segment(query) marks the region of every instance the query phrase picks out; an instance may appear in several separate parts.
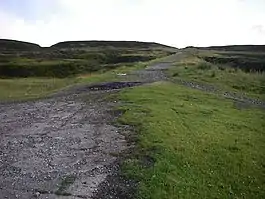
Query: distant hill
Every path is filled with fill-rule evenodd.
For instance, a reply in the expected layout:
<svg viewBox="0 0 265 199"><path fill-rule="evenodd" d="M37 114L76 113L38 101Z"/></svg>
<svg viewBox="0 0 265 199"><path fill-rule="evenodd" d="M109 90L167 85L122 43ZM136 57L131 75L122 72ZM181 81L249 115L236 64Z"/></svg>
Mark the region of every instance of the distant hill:
<svg viewBox="0 0 265 199"><path fill-rule="evenodd" d="M39 45L32 43L20 41L5 39L0 39L0 50L3 51L14 51L18 50L20 51L24 51L39 50L41 47Z"/></svg>
<svg viewBox="0 0 265 199"><path fill-rule="evenodd" d="M85 48L104 47L125 48L162 48L160 47L167 48L174 48L172 47L156 43L151 42L147 42L129 41L67 41L65 42L61 42L51 46L51 48Z"/></svg>
<svg viewBox="0 0 265 199"><path fill-rule="evenodd" d="M121 66L134 64L138 62L144 62L174 54L178 50L175 48L155 43L151 43L127 41L76 41L62 42L49 47L41 47L38 45L25 42L10 40L0 40L0 77L55 77L62 78L80 74L85 74L101 70L109 70Z"/></svg>
<svg viewBox="0 0 265 199"><path fill-rule="evenodd" d="M43 49L49 50L60 49L68 49L95 48L117 48L115 49L123 48L127 48L131 49L135 48L148 49L152 49L158 48L160 49L173 51L177 49L177 48L172 47L157 43L151 42L128 41L70 41L60 42L49 47L43 48L37 44L21 41L5 39L0 39L0 51L37 51Z"/></svg>
<svg viewBox="0 0 265 199"><path fill-rule="evenodd" d="M218 46L202 47L195 47L191 46L186 48L194 48L204 50L209 50L232 51L244 51L261 52L265 52L265 45L230 45L226 46Z"/></svg>

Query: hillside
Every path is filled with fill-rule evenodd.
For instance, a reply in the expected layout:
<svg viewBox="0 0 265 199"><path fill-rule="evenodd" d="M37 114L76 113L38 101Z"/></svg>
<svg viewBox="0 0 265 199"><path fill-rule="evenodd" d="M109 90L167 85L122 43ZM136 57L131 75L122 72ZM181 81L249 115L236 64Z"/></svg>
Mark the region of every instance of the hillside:
<svg viewBox="0 0 265 199"><path fill-rule="evenodd" d="M37 44L21 41L5 39L0 39L0 51L24 51L35 50L39 50L41 47Z"/></svg>
<svg viewBox="0 0 265 199"><path fill-rule="evenodd" d="M264 164L265 118L265 52L249 50L250 46L236 47L240 51L214 50L213 47L199 49L195 47L181 50L154 43L132 42L105 42L64 42L45 49L38 46L38 50L26 50L0 51L0 146L2 161L0 177L5 189L0 190L0 198L92 198L96 199L109 198L175 199L180 198L261 198L265 195L264 182L265 168ZM217 47L223 49L228 47Z"/></svg>
<svg viewBox="0 0 265 199"><path fill-rule="evenodd" d="M265 45L230 45L226 46L218 46L202 47L196 47L190 46L192 47L186 47L189 48L194 48L202 50L209 50L226 51L242 51L261 52L265 52Z"/></svg>
<svg viewBox="0 0 265 199"><path fill-rule="evenodd" d="M62 42L46 48L41 47L36 44L10 40L0 40L0 77L4 78L13 77L66 77L98 71L113 69L122 65L127 65L138 62L144 62L163 57L174 53L178 50L175 48L155 43L151 43L128 41L76 41Z"/></svg>
<svg viewBox="0 0 265 199"><path fill-rule="evenodd" d="M53 48L87 48L104 47L123 48L162 48L160 47L167 48L174 48L169 46L168 46L152 42L148 42L128 41L66 41L64 42L60 42L56 44L51 46Z"/></svg>

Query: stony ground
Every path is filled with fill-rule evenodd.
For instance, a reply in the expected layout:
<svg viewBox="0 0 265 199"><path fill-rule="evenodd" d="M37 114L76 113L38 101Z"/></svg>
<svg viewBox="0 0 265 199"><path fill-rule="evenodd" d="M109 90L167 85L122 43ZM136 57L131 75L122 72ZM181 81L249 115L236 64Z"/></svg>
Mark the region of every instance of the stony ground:
<svg viewBox="0 0 265 199"><path fill-rule="evenodd" d="M115 116L114 112L111 111L113 103L101 100L105 93L95 92L92 97L93 101L89 100L90 96L66 96L33 102L0 106L0 129L1 135L0 154L1 158L0 167L0 198L23 198L27 199L36 197L39 198L62 198L89 198L108 174L109 165L116 160L114 154L120 153L127 147L124 135L120 135L120 129L110 124Z"/></svg>
<svg viewBox="0 0 265 199"><path fill-rule="evenodd" d="M124 87L130 87L167 79L164 72L178 56L169 57L162 62L151 65L144 70L134 72L121 78L121 82L107 83L97 85L76 87L59 93L46 99L20 103L0 103L0 182L0 198L16 199L14 198L27 199L35 198L46 199L53 199L58 198L67 199L90 198L133 198L133 189L134 183L121 178L118 174L119 162L118 154L122 153L131 147L126 141L126 135L130 133L126 128L113 125L114 120L120 115L114 110L117 102L105 98L111 94L117 92ZM206 86L184 81L179 81L184 85L209 92L215 92L215 89ZM264 106L263 102L246 98L240 99L242 103ZM237 101L238 97L226 92L226 97L231 98Z"/></svg>
<svg viewBox="0 0 265 199"><path fill-rule="evenodd" d="M139 81L133 82L125 82L125 78L122 82L106 83L97 85L76 87L60 93L46 99L20 103L4 103L0 104L0 158L0 198L16 199L14 198L25 199L35 198L48 199L61 198L65 199L90 198L110 198L114 197L122 199L123 193L112 193L110 188L116 179L107 177L116 172L118 163L117 154L127 150L129 146L126 142L126 129L111 125L118 114L113 110L116 105L115 101L111 100L103 100L111 93L115 92L124 87L129 87L166 79L161 69L169 66L163 63L154 65L145 70L132 73L130 76Z"/></svg>

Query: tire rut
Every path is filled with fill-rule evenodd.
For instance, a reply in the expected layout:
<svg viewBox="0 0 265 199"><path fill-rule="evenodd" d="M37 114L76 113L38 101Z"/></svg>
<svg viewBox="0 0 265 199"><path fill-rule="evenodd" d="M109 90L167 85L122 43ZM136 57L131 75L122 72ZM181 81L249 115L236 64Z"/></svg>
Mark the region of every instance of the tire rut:
<svg viewBox="0 0 265 199"><path fill-rule="evenodd" d="M212 93L217 95L217 96L226 98L234 101L236 107L240 108L247 108L251 106L254 106L260 108L265 109L265 102L261 100L248 97L242 94L233 92L225 91L216 87L212 85L190 81L185 80L181 79L177 79L172 82L177 83L183 85L187 87L203 91L208 93Z"/></svg>

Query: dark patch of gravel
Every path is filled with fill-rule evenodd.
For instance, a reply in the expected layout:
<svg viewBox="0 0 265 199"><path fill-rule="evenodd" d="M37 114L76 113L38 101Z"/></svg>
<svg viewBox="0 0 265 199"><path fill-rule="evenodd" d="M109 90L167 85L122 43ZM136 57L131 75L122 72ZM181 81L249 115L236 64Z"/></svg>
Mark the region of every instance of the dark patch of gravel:
<svg viewBox="0 0 265 199"><path fill-rule="evenodd" d="M122 161L117 161L112 168L111 176L110 174L106 179L99 187L98 191L94 194L93 199L131 199L135 198L135 195L137 191L137 187L138 183L136 181L129 179L125 176L122 174L121 169Z"/></svg>
<svg viewBox="0 0 265 199"><path fill-rule="evenodd" d="M122 88L138 86L144 84L141 82L105 82L107 83L102 83L86 86L82 88L80 88L76 91L79 92L85 92L90 90L94 91L94 90L98 91L96 90L107 90L122 89Z"/></svg>

